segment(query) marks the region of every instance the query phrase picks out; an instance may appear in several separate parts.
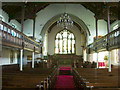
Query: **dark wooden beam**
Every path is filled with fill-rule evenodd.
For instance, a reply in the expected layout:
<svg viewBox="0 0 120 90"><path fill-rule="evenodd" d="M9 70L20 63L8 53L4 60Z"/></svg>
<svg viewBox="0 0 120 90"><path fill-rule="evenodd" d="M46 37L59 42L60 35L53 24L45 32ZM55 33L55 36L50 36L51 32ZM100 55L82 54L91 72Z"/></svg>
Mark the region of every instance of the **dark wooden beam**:
<svg viewBox="0 0 120 90"><path fill-rule="evenodd" d="M102 19L107 20L107 16L106 15L108 14L104 14L96 17L99 19ZM111 16L110 20L113 21L114 20L118 20L118 17L116 16Z"/></svg>
<svg viewBox="0 0 120 90"><path fill-rule="evenodd" d="M2 6L22 6L26 4L23 2L2 2Z"/></svg>
<svg viewBox="0 0 120 90"><path fill-rule="evenodd" d="M25 8L25 14L24 19L34 19L36 17L36 13L41 10L45 8L45 7L49 5L47 4L48 5L44 4L37 4L37 7L36 4L28 4L30 5L26 5ZM20 11L16 13L14 13L14 17L11 13L10 18L11 19L22 19L21 16L21 11Z"/></svg>
<svg viewBox="0 0 120 90"><path fill-rule="evenodd" d="M24 22L25 11L25 7L23 6L22 6L21 17L21 31L23 34Z"/></svg>
<svg viewBox="0 0 120 90"><path fill-rule="evenodd" d="M107 32L109 35L110 31L110 17L111 19L110 14L110 7L108 5L107 10Z"/></svg>
<svg viewBox="0 0 120 90"><path fill-rule="evenodd" d="M119 3L117 2L110 2L106 4L109 6L112 7L119 7Z"/></svg>
<svg viewBox="0 0 120 90"><path fill-rule="evenodd" d="M47 7L49 4L45 4L40 7L38 4L35 8L35 11L36 13L41 10Z"/></svg>
<svg viewBox="0 0 120 90"><path fill-rule="evenodd" d="M36 13L33 13L29 12L29 13L25 11L24 18L25 19L34 19L36 17ZM14 16L10 16L11 21L12 19L16 19L21 20L22 19L21 14L21 12L17 12L19 13L14 14Z"/></svg>
<svg viewBox="0 0 120 90"><path fill-rule="evenodd" d="M97 18L95 19L96 25L96 41L98 38L98 19Z"/></svg>
<svg viewBox="0 0 120 90"><path fill-rule="evenodd" d="M33 40L35 37L35 17L33 20Z"/></svg>
<svg viewBox="0 0 120 90"><path fill-rule="evenodd" d="M97 19L102 19L107 20L107 6L111 7L110 8L110 16L111 16L110 20L117 20L118 18L118 8L119 4L116 2L106 3L100 2L102 3L89 3L85 4L87 3L82 3L83 6L85 6L85 8L89 9L91 11L95 14L95 17L99 18Z"/></svg>
<svg viewBox="0 0 120 90"><path fill-rule="evenodd" d="M15 19L20 20L21 18L21 10L18 10L20 8L17 8L17 6L20 7L26 5L25 9L25 13L26 13L24 17L26 19L34 19L36 17L36 13L48 6L50 4L57 4L55 3L57 2L44 2L40 3L42 2L26 2L28 3L22 2L3 2L3 9L5 9L5 13L6 11L9 15L10 17L10 21L11 19ZM119 4L120 3L114 2L93 2L95 3L91 2L78 2L80 3L76 2L78 3L75 2L75 4L80 4L84 6L86 8L94 13L98 19L103 19L107 20L107 16L106 14L107 10L106 7L109 6L112 8L110 10L111 20L117 20L118 16L118 14L119 7L118 8ZM14 6L18 11L15 11L13 7L13 10L11 7L9 10L9 6ZM69 2L65 3L65 1L64 4L69 4L71 3ZM59 4L63 4L62 2L60 3L58 1L57 3L59 3Z"/></svg>

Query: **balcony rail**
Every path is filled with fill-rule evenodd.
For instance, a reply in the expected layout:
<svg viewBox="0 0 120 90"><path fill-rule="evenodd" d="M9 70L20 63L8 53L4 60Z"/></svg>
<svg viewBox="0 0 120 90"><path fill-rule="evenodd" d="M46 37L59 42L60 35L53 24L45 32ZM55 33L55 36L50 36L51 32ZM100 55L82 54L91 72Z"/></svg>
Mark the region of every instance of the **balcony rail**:
<svg viewBox="0 0 120 90"><path fill-rule="evenodd" d="M116 48L120 48L120 28L117 29L113 31L101 38L97 40L93 43L89 45L88 44L87 51L88 53L97 52L103 50L111 50Z"/></svg>
<svg viewBox="0 0 120 90"><path fill-rule="evenodd" d="M33 50L35 49L35 51L38 50L36 51L40 52L41 47L40 43L39 43L32 39L28 37L24 34L11 26L4 22L0 20L0 36L2 39L2 44L4 45L17 46L18 48L22 48L26 49Z"/></svg>

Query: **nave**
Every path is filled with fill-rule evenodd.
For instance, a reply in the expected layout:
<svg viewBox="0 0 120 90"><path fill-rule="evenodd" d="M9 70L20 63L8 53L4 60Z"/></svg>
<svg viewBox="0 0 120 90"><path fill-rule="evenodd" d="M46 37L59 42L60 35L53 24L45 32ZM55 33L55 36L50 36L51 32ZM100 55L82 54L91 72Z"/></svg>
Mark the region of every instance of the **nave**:
<svg viewBox="0 0 120 90"><path fill-rule="evenodd" d="M33 69L32 69L26 66L24 70L25 71L20 72L18 66L19 65L12 65L4 67L3 66L2 80L3 84L2 82L3 89L1 90L50 90L71 90L119 90L119 80L118 67L112 68L112 72L108 72L107 69L107 68L98 69L94 68L80 68L68 67L70 66L64 67L65 66L51 68L43 67L39 67L42 65L38 65L40 66Z"/></svg>
<svg viewBox="0 0 120 90"><path fill-rule="evenodd" d="M59 70L59 75L57 75L57 78L55 86L55 90L64 89L71 89L75 90L76 89L73 76L71 71L71 67L60 67Z"/></svg>
<svg viewBox="0 0 120 90"><path fill-rule="evenodd" d="M46 81L48 77L52 75L52 72L56 69L54 68L45 68L41 67L33 69L30 68L26 66L27 67L25 67L23 72L19 71L19 69L18 65L7 65L9 66L5 66L3 67L2 78L2 84L3 90L6 89L4 90L8 89L7 90L11 89L12 90L12 89L19 90L17 89L23 90L21 89L26 90L33 89L33 90L37 88L37 84L38 86L39 84L44 82L42 81Z"/></svg>
<svg viewBox="0 0 120 90"><path fill-rule="evenodd" d="M73 3L68 1L64 2L55 2L57 1L51 2L27 2L27 0L24 2L1 2L2 5L0 9L0 70L0 89L5 90L51 90L67 89L68 90L72 89L73 90L120 90L119 76L120 56L120 20L118 17L120 13L119 8L120 5L119 2L77 2Z"/></svg>

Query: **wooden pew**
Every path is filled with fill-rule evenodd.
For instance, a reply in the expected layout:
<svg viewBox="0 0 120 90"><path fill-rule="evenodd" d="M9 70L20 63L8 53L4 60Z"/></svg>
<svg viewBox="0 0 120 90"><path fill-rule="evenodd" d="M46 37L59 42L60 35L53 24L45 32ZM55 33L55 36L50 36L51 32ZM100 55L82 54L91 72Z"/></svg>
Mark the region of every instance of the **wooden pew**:
<svg viewBox="0 0 120 90"><path fill-rule="evenodd" d="M53 72L54 68L48 68L50 69L46 68L45 69L43 68L33 68L35 69L29 68L25 68L24 71L20 72L21 71L17 70L17 66L15 65L16 66L12 65L14 66L5 66L5 67L3 66L2 81L3 83L2 84L3 90L5 89L6 90L6 88L9 90L11 88L16 89L14 88L18 88L16 90L20 88L21 90L25 88L33 88L35 89L40 82L43 81Z"/></svg>
<svg viewBox="0 0 120 90"><path fill-rule="evenodd" d="M92 90L96 89L95 90L102 88L104 90L103 88L106 88L104 89L108 88L111 89L109 88L114 88L118 89L118 69L116 68L111 71L113 72L108 72L107 69L98 69L85 68L81 68L77 69L73 69L75 75L74 75L76 80L77 80L79 81L75 83L80 83L82 87L84 87L86 89L90 88L88 89L94 89ZM78 85L77 85L78 87L80 86Z"/></svg>

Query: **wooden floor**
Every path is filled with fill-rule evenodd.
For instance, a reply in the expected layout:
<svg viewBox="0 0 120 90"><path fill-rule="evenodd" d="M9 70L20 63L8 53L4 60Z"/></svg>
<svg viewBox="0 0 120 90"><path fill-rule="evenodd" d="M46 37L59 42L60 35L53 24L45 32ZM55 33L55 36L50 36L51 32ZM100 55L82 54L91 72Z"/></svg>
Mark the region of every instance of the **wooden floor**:
<svg viewBox="0 0 120 90"><path fill-rule="evenodd" d="M75 75L74 73L75 76L76 74L75 78L77 82L76 83L78 84L78 88L80 86L80 87L84 87L85 89L98 90L120 90L120 88L118 88L119 86L119 69L117 68L112 68L112 72L108 72L108 69L106 68L102 69L88 68L77 68L75 69L74 70ZM80 81L80 84L79 83Z"/></svg>
<svg viewBox="0 0 120 90"><path fill-rule="evenodd" d="M17 89L23 90L27 90L29 88L34 89L32 90L36 89L36 85L40 84L40 82L45 80L48 76L48 74L49 76L51 72L52 74L53 68L40 68L40 67L32 69L33 68L26 68L22 71L23 72L19 71L19 67L17 66L10 66L9 68L9 65L7 69L7 67L3 68L2 79L2 84L3 90L15 90L13 89L19 90Z"/></svg>

